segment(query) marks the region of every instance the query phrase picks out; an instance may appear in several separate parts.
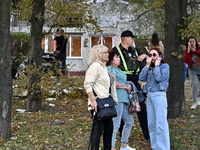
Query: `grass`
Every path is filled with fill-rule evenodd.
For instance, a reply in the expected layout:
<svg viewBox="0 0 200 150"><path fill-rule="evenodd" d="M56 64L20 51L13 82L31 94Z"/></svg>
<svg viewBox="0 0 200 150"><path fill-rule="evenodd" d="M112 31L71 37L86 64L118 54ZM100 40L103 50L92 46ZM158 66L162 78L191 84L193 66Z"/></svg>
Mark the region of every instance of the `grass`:
<svg viewBox="0 0 200 150"><path fill-rule="evenodd" d="M12 131L12 135L11 139L6 141L0 138L0 149L5 150L74 150L85 150L87 149L90 132L91 125L91 121L90 114L87 110L87 97L84 93L81 97L77 98L71 98L65 95L59 96L56 101L46 101L44 98L42 101L42 110L38 112L27 113L21 113L14 111L17 109L26 109L26 98L24 97L19 98L13 97L12 104L12 121L11 125ZM169 119L170 132L171 150L200 150L200 106L195 110L190 110L191 102L188 100L192 98L191 97L188 79L185 86L186 98L186 107L187 111L185 115L179 118L175 119ZM151 149L149 139L148 141L143 138L142 131L139 125L138 119L136 114L133 114L134 120L134 124L129 142L129 146L137 148L135 149L147 150ZM120 147L119 136L117 136L117 140L116 147L118 150ZM49 102L56 105L53 107L49 106ZM102 147L102 141L101 143L101 149Z"/></svg>

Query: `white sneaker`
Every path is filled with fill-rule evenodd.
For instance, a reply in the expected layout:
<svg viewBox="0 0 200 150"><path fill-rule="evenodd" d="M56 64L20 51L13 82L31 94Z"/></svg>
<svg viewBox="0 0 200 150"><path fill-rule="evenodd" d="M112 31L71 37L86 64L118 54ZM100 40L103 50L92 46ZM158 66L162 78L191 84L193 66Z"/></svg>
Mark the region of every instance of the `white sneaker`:
<svg viewBox="0 0 200 150"><path fill-rule="evenodd" d="M127 145L125 148L120 147L120 150L137 150L134 148L132 148Z"/></svg>
<svg viewBox="0 0 200 150"><path fill-rule="evenodd" d="M197 103L197 105L200 105L200 100L198 100Z"/></svg>
<svg viewBox="0 0 200 150"><path fill-rule="evenodd" d="M191 109L195 110L193 109L196 109L197 105L197 103L194 103L191 108Z"/></svg>

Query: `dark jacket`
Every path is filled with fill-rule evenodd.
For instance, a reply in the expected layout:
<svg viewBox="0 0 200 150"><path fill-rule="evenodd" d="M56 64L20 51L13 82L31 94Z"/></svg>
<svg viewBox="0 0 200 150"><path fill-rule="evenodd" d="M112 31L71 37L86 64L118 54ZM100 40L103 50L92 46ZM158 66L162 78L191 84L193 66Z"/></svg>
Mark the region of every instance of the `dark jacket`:
<svg viewBox="0 0 200 150"><path fill-rule="evenodd" d="M125 60L127 64L128 70L130 71L134 70L135 71L140 67L140 63L141 62L137 61L139 55L141 55L141 53L137 50L132 47L129 47L128 50L128 52L120 43L119 48L120 48ZM127 81L132 81L134 83L138 90L141 90L141 87L139 83L138 84L139 77L138 79L139 72L138 74L134 74L135 73L131 74L126 74L127 76ZM123 71L125 71L125 70L122 60L122 58L120 64L118 67ZM112 50L116 50L117 52L117 48L115 47L113 48L112 49Z"/></svg>

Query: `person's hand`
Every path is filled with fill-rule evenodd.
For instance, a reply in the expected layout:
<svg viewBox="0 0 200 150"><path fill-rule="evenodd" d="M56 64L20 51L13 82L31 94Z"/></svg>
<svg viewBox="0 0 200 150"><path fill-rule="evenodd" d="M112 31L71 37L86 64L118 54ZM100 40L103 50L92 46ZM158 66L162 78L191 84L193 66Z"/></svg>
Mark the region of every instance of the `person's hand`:
<svg viewBox="0 0 200 150"><path fill-rule="evenodd" d="M146 57L147 60L148 56L149 55L143 54L141 55L140 56L139 54L138 61L142 62Z"/></svg>
<svg viewBox="0 0 200 150"><path fill-rule="evenodd" d="M161 57L157 57L155 62L155 66L159 66L161 61Z"/></svg>
<svg viewBox="0 0 200 150"><path fill-rule="evenodd" d="M146 67L149 68L152 60L151 57L148 57L146 60Z"/></svg>
<svg viewBox="0 0 200 150"><path fill-rule="evenodd" d="M192 47L190 47L190 51L193 52L196 50Z"/></svg>
<svg viewBox="0 0 200 150"><path fill-rule="evenodd" d="M97 111L97 104L96 100L92 100L91 103L91 108L95 110L96 113Z"/></svg>
<svg viewBox="0 0 200 150"><path fill-rule="evenodd" d="M131 93L131 85L129 83L126 87L127 92L130 93Z"/></svg>

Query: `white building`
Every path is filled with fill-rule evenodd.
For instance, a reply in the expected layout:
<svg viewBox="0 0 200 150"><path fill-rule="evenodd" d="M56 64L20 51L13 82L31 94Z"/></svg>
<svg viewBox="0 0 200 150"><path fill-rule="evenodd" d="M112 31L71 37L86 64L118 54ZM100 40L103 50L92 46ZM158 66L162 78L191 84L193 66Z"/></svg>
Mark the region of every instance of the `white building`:
<svg viewBox="0 0 200 150"><path fill-rule="evenodd" d="M134 16L131 12L134 8L131 4L131 6L127 5L124 1L115 1L111 0L109 1L96 3L93 8L94 16L97 20L103 32L101 33L94 34L94 32L83 30L85 29L69 28L62 28L68 36L67 51L67 58L66 63L68 64L68 68L69 72L73 75L83 75L88 67L88 57L89 51L93 45L100 44L107 46L109 50L120 43L120 38L121 32L128 29L134 33L142 34L148 31L150 27L146 28L143 23L138 30L138 24L133 24ZM11 32L26 32L26 33L30 32L30 27L20 22L15 23L16 25L12 25L13 17L11 17ZM46 53L48 52L53 53L53 49L54 45L53 39L50 35L49 37L45 37L42 43L42 47ZM44 27L49 23L45 23L43 30L49 31L50 27ZM121 11L122 9L123 7L123 11Z"/></svg>

